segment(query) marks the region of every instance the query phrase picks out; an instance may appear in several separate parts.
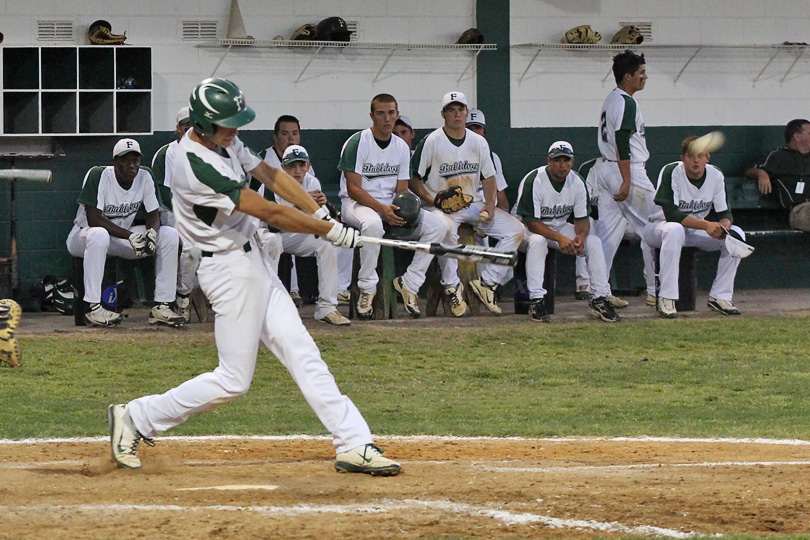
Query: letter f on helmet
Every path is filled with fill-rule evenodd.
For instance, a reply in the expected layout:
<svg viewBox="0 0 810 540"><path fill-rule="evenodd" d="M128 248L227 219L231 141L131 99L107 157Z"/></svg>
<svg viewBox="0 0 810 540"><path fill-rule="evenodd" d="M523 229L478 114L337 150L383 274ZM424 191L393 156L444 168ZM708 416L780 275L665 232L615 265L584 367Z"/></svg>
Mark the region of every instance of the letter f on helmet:
<svg viewBox="0 0 810 540"><path fill-rule="evenodd" d="M199 135L208 137L214 134L217 126L232 128L238 128L252 121L255 117L255 112L246 105L243 95L239 87L229 80L218 78L210 78L203 81L193 89L189 99L190 117L192 126Z"/></svg>

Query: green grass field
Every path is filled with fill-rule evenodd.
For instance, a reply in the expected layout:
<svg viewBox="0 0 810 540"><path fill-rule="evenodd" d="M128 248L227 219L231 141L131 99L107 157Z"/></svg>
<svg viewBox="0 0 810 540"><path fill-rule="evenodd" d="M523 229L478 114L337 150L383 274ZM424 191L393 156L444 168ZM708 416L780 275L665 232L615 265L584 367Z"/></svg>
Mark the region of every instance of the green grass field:
<svg viewBox="0 0 810 540"><path fill-rule="evenodd" d="M376 434L421 434L475 436L565 436L569 435L810 438L810 331L810 316L635 321L616 325L589 323L528 324L525 320L485 318L485 326L460 328L370 324L357 324L348 330L318 328L312 331L343 392L355 401ZM0 369L0 438L100 436L106 433L105 405L163 391L216 366L216 352L211 334L184 332L101 332L20 337L26 365L20 369ZM326 434L282 366L262 347L253 385L247 396L211 412L198 415L169 433L173 435L232 434Z"/></svg>

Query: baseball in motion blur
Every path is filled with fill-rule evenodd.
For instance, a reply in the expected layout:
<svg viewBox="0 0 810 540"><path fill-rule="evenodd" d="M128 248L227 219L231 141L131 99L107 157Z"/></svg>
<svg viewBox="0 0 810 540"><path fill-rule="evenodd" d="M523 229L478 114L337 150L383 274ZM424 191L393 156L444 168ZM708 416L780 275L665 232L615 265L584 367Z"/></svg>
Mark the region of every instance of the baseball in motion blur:
<svg viewBox="0 0 810 540"><path fill-rule="evenodd" d="M723 133L719 131L713 131L694 140L691 144L691 150L696 154L707 153L711 153L721 148L725 142L725 137Z"/></svg>

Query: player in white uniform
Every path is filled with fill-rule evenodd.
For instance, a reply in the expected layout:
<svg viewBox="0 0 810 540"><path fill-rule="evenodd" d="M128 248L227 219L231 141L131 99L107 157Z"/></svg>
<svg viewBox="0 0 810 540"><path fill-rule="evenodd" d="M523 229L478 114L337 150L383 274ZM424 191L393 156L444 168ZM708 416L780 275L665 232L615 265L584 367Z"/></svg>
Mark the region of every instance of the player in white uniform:
<svg viewBox="0 0 810 540"><path fill-rule="evenodd" d="M95 326L115 326L123 321L124 315L107 310L100 304L102 282L106 257L110 255L130 259L148 255L146 251L136 249L154 241L155 271L156 276L154 299L156 304L150 311L149 324L158 323L181 327L185 319L172 311L168 304L175 302L179 238L175 228L160 225L159 204L154 181L150 169L140 167L141 151L138 142L132 139L121 139L113 148L113 166L91 168L86 175L78 201L79 206L73 227L67 238L67 249L73 257L83 257L85 300L89 305L89 310L85 315L85 323ZM132 226L136 215L141 205L147 210L146 225Z"/></svg>
<svg viewBox="0 0 810 540"><path fill-rule="evenodd" d="M347 326L352 323L337 311L337 254L339 249L330 242L310 234L279 231L282 242L282 251L297 256L315 256L318 269L319 298L316 302L314 318L325 323L340 326ZM302 185L302 187L319 206L325 205L327 201L325 194L321 190L321 185L317 178L309 174L310 158L305 148L299 145L290 145L284 150L280 168ZM283 205L295 206L280 196L269 192L263 184L258 189L268 199ZM259 230L264 233L267 229L263 228ZM274 269L278 265L277 261L273 265Z"/></svg>
<svg viewBox="0 0 810 540"><path fill-rule="evenodd" d="M202 374L161 395L147 396L108 408L112 456L120 467L140 468L137 448L140 440L153 444L152 437L183 422L192 414L217 407L247 392L253 375L260 340L277 356L293 377L310 406L333 437L337 453L336 469L340 472L359 472L377 475L398 475L400 465L384 457L374 444L367 424L353 402L340 392L314 341L302 324L294 304L252 239L261 219L284 230L321 235L336 245L352 247L358 244L359 232L328 218L328 211L316 204L295 180L254 156L247 165L247 158L237 155L238 129L256 117L236 85L224 79L207 79L194 88L190 98L192 127L180 142L182 152L173 167L174 209L179 233L202 250L203 255L198 274L199 283L216 314L215 333L220 365L212 372ZM304 211L272 202L247 187L246 171Z"/></svg>
<svg viewBox="0 0 810 540"><path fill-rule="evenodd" d="M732 215L727 203L724 176L718 168L708 164L709 154L692 152L689 145L698 137L692 136L683 140L681 147L681 161L668 164L660 172L654 201L656 205L644 232L644 240L652 247L659 248L660 287L658 299L658 312L662 318L673 318L677 316L675 302L679 297L679 264L682 247L697 247L705 251L720 251L717 273L709 293L708 308L726 315L740 315L739 311L732 303L734 282L740 259L731 256L726 249L724 240L727 230L734 229L744 241L746 234L738 227L732 225ZM716 222L705 220L712 207L720 219Z"/></svg>
<svg viewBox="0 0 810 540"><path fill-rule="evenodd" d="M401 138L392 135L394 124L399 115L396 99L389 94L379 94L372 99L370 116L372 120L372 126L353 135L344 143L338 167L341 171L340 194L342 201L342 217L345 223L359 229L363 235L381 238L385 232L384 223L392 227L402 227L406 221L396 213L397 208L392 202L396 194L407 191L410 178L410 150ZM373 316L372 304L379 279L376 270L380 249L379 245L369 243L360 248L360 265L358 275L359 295L355 312L362 320ZM425 279L427 269L434 256L428 253L415 252L411 263L404 274L394 279L394 286L403 298L406 310L412 318L418 318L421 314L417 302L417 294ZM425 214L412 237L420 242L432 243L442 241L449 232L446 222L437 216Z"/></svg>
<svg viewBox="0 0 810 540"><path fill-rule="evenodd" d="M585 258L592 281L593 298L589 302L590 311L607 323L621 320L607 300L609 289L601 241L590 228L590 207L587 189L581 177L572 170L574 155L572 146L567 141L556 141L548 150L547 165L529 172L522 180L518 189L518 200L515 206L516 214L522 218L526 228L526 235L519 248L526 253L526 272L530 303L530 315L533 321L551 322L544 300L547 291L543 287L546 257L549 248L556 249L565 254L574 255ZM573 217L574 223L568 223L569 217Z"/></svg>
<svg viewBox="0 0 810 540"><path fill-rule="evenodd" d="M186 105L177 112L175 135L177 139L159 149L155 154L152 161L152 169L154 178L160 190L161 198L160 216L162 224L174 227L175 219L172 211L171 170L176 154L179 150L179 141L190 127L189 109ZM196 271L200 261L200 250L187 243L182 243L181 253L178 264L177 295L175 302L177 313L188 322L190 321L190 296L194 286Z"/></svg>
<svg viewBox="0 0 810 540"><path fill-rule="evenodd" d="M432 132L419 143L412 159L413 176L410 183L411 190L431 206L431 212L444 218L451 224L451 232L445 241L454 244L458 242L458 226L463 223L471 223L484 234L498 240L497 247L502 250L517 250L524 235L523 225L506 211L496 207L497 191L494 166L489 146L484 138L466 128L468 112L466 96L460 92L449 92L443 96L441 113L444 120L444 126ZM500 314L501 310L495 300L495 287L502 282L508 267L488 264L481 273L480 279L471 281L470 285L476 295L492 313ZM460 317L466 313L467 306L462 297L463 288L457 273L457 260L447 257L440 257L441 279L445 294L450 297L453 316ZM440 209L432 207L437 193L453 186L460 186L464 194L472 199L470 206L451 214L444 214ZM478 188L483 184L483 194Z"/></svg>
<svg viewBox="0 0 810 540"><path fill-rule="evenodd" d="M633 95L644 88L647 77L644 57L627 50L613 57L613 72L617 87L608 96L603 105L599 125L598 146L605 161L599 165L597 183L599 194L599 235L602 240L608 275L626 228L625 218L636 234L641 238L651 209L655 189L646 172L645 164L650 155L646 145L644 121ZM650 248L641 241L648 298L655 295L655 281Z"/></svg>

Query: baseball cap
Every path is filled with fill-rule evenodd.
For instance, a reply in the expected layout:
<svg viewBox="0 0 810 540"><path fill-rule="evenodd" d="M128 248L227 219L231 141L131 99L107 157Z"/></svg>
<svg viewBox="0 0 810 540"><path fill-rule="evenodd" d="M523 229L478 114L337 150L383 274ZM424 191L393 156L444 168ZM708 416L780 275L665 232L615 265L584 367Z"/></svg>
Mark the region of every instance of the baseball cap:
<svg viewBox="0 0 810 540"><path fill-rule="evenodd" d="M452 103L456 102L467 106L467 99L464 93L456 91L445 93L442 102L442 110Z"/></svg>
<svg viewBox="0 0 810 540"><path fill-rule="evenodd" d="M190 122L190 111L188 105L180 109L177 114L176 119L176 124L185 123Z"/></svg>
<svg viewBox="0 0 810 540"><path fill-rule="evenodd" d="M311 161L305 148L299 145L289 145L285 150L282 159L282 164L287 165L296 161L304 161L308 163Z"/></svg>
<svg viewBox="0 0 810 540"><path fill-rule="evenodd" d="M408 117L403 115L400 115L396 122L397 123L401 123L407 127L412 130L414 129L412 123Z"/></svg>
<svg viewBox="0 0 810 540"><path fill-rule="evenodd" d="M478 109L472 108L469 112L466 126L477 124L477 125L486 126L486 122L484 113Z"/></svg>
<svg viewBox="0 0 810 540"><path fill-rule="evenodd" d="M135 152L142 156L141 149L139 143L133 139L126 138L118 141L115 145L113 151L113 157L119 157L131 152Z"/></svg>
<svg viewBox="0 0 810 540"><path fill-rule="evenodd" d="M562 156L573 158L574 154L572 146L568 142L564 141L557 141L552 144L549 148L548 153L548 158L551 159Z"/></svg>

